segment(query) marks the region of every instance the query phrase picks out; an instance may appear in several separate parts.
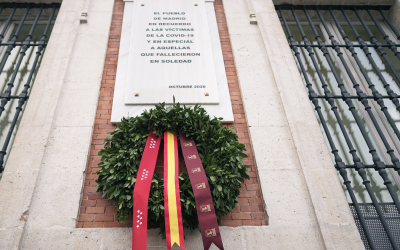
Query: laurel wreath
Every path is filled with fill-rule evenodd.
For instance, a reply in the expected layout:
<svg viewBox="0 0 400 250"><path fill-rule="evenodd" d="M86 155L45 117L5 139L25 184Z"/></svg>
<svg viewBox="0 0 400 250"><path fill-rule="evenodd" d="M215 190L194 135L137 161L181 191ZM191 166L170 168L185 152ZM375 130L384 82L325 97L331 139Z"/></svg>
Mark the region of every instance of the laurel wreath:
<svg viewBox="0 0 400 250"><path fill-rule="evenodd" d="M210 118L206 111L200 106L190 107L183 106L178 103L168 107L164 103L160 103L149 111L145 111L139 116L122 119L110 136L106 138L104 148L99 153L102 162L98 165L101 169L96 173L99 174L97 192L103 193L103 197L113 200L117 206L117 220L125 223L132 212L133 200L132 196L135 185L137 173L149 132L153 127L153 132L159 137L167 130L179 136L180 129L190 138L194 139L209 183L218 221L235 207L238 202L239 189L244 179L249 179L248 166L243 164L242 159L246 157L244 145L239 143L237 134L232 131L233 127L227 129L221 122L222 118ZM148 205L148 227L160 227L160 234L165 235L163 184L163 180L156 172L153 176ZM193 230L199 227L194 196L188 173L179 173L180 195L183 227ZM179 152L182 152L179 144Z"/></svg>

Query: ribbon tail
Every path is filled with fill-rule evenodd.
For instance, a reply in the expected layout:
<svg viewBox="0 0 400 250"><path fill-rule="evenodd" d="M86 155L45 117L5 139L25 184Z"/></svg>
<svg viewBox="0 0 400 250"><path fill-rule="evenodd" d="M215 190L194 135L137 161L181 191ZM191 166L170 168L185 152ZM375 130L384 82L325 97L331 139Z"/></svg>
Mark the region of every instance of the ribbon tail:
<svg viewBox="0 0 400 250"><path fill-rule="evenodd" d="M206 244L202 244L204 245L204 249L207 250L211 247L214 242L214 244L215 246L219 248L217 249L224 250L223 243L222 244L222 239L220 238L218 239L216 239Z"/></svg>
<svg viewBox="0 0 400 250"><path fill-rule="evenodd" d="M184 244L184 240L181 208L179 186L179 180L178 176L179 172L178 146L177 141L177 136L167 131L164 134L164 206L166 233L167 249L170 250L174 243L176 243L184 250L185 248Z"/></svg>
<svg viewBox="0 0 400 250"><path fill-rule="evenodd" d="M215 210L208 181L194 141L188 138L180 131L180 139L182 151L192 186L195 199L196 208L201 232L204 249L208 250L211 246L213 242L219 249L224 250L215 211Z"/></svg>
<svg viewBox="0 0 400 250"><path fill-rule="evenodd" d="M148 206L148 201L150 190L158 153L161 141L161 138L157 138L155 134L153 134L153 130L151 130L148 137L138 171L136 182L133 194L133 213L132 236L132 250L147 250L147 228Z"/></svg>

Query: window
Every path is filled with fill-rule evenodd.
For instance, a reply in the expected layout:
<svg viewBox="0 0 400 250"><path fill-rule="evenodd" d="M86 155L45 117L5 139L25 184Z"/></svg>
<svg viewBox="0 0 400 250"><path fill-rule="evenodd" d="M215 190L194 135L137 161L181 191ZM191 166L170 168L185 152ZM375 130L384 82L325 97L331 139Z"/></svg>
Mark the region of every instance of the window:
<svg viewBox="0 0 400 250"><path fill-rule="evenodd" d="M60 6L59 4L11 4L5 3L0 5L0 108L0 174L3 172L5 164L27 101L39 67L56 16L56 12Z"/></svg>
<svg viewBox="0 0 400 250"><path fill-rule="evenodd" d="M332 159L336 168L366 249L398 249L400 245L400 190L400 178L398 172L400 168L399 156L400 148L400 99L400 68L399 35L386 16L389 7L347 6L301 6L281 5L276 7L300 72L326 141L332 153Z"/></svg>

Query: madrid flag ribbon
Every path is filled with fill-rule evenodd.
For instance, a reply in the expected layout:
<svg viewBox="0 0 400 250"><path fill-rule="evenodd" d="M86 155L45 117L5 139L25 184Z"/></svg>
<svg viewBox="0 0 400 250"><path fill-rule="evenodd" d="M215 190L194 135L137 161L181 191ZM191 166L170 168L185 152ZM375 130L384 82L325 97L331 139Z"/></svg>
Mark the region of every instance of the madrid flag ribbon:
<svg viewBox="0 0 400 250"><path fill-rule="evenodd" d="M155 134L153 134L153 130L151 130L148 137L143 154L142 158L137 175L136 182L133 194L133 214L132 237L132 250L147 250L147 227L148 205L148 200L153 176L160 145L161 141L161 137L157 138Z"/></svg>
<svg viewBox="0 0 400 250"><path fill-rule="evenodd" d="M184 242L181 207L179 188L179 177L178 179L179 168L178 149L177 136L167 131L164 134L164 208L166 233L167 249L170 250L175 242L179 246L184 250L185 250Z"/></svg>
<svg viewBox="0 0 400 250"><path fill-rule="evenodd" d="M203 167L194 141L188 138L180 130L180 139L182 151L184 158L194 194L198 218L200 226L204 249L208 250L211 246L213 242L218 248L222 250L224 249L220 233L214 208L208 181Z"/></svg>

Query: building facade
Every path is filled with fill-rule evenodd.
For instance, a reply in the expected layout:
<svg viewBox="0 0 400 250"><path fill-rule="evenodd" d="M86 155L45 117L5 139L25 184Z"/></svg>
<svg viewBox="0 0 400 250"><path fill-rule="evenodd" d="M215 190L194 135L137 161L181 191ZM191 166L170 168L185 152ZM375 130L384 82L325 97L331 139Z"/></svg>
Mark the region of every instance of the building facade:
<svg viewBox="0 0 400 250"><path fill-rule="evenodd" d="M341 1L213 0L200 0L215 21L210 24L218 34L215 50L224 66L222 80L226 79L229 108L234 120L226 119L226 125L234 127L249 156L244 162L250 166L250 179L243 182L238 207L222 219L220 228L225 249L395 249L400 247L398 169L399 139L396 131L400 67L398 50L400 25L400 0ZM116 128L112 116L115 109L117 87L129 40L129 20L135 0L112 0L56 1L39 0L35 1L4 1L0 18L4 48L0 52L5 65L0 80L4 82L2 91L6 93L7 87L14 88L9 96L0 96L8 105L5 109L8 118L0 120L2 151L4 169L0 181L0 249L131 249L132 223L124 224L116 221L116 206L96 192L96 173L100 160L97 154L103 146L103 139ZM165 241L158 234L158 229L148 229L148 249L165 249ZM202 249L200 232L185 232L186 249ZM42 55L35 54L42 38L46 41ZM158 158L156 173L162 173L163 158ZM25 37L30 38L26 53L21 57ZM14 113L18 105L15 100L23 100L17 118ZM20 94L25 90L29 98Z"/></svg>

